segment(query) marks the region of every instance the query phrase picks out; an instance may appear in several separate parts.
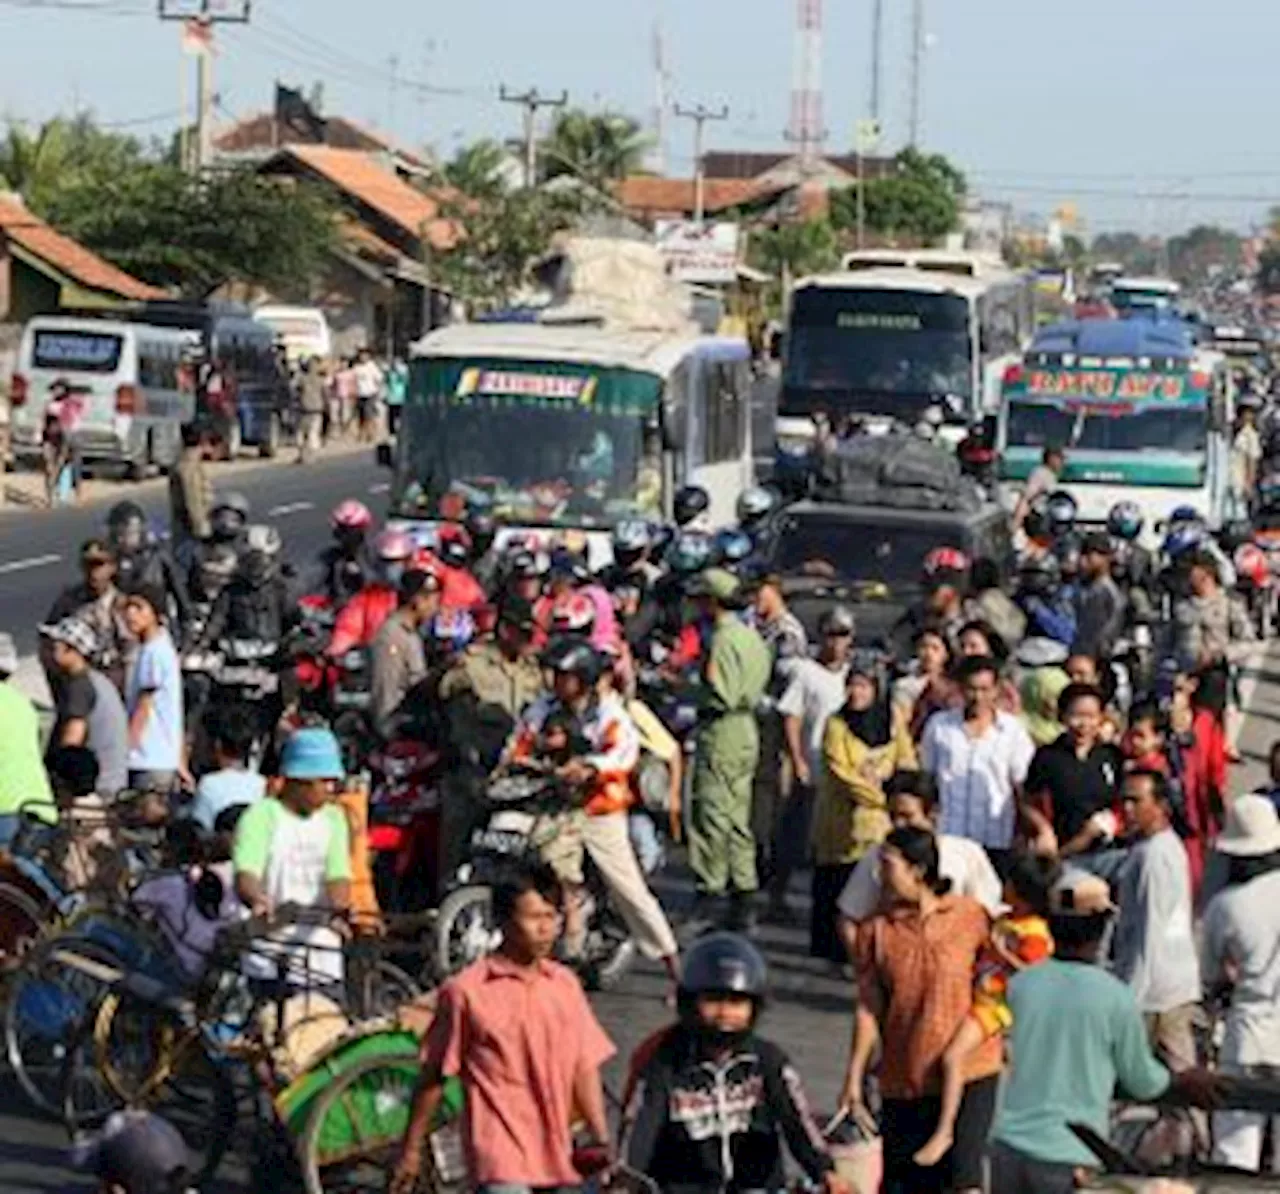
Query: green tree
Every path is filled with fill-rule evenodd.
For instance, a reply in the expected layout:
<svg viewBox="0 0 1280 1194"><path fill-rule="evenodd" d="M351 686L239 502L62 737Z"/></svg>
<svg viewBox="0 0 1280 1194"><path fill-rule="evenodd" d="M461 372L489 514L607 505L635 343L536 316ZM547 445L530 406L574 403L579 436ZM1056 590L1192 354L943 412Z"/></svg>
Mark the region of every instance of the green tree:
<svg viewBox="0 0 1280 1194"><path fill-rule="evenodd" d="M441 169L444 181L465 195L476 198L497 198L506 188L502 172L507 156L502 146L492 139L481 139L460 149L451 161Z"/></svg>
<svg viewBox="0 0 1280 1194"><path fill-rule="evenodd" d="M574 226L593 205L593 200L578 190L568 191L520 188L484 198L475 197L442 206L441 217L455 219L464 230L452 247L432 255L431 267L434 279L474 311L497 308L510 304L529 284L532 265L549 251L554 236Z"/></svg>
<svg viewBox="0 0 1280 1194"><path fill-rule="evenodd" d="M107 177L87 175L72 178L50 198L45 215L54 225L137 277L199 299L229 280L246 282L284 293L297 293L318 277L336 240L336 210L325 193L311 186L286 186L243 168L196 178L165 162L150 161Z"/></svg>
<svg viewBox="0 0 1280 1194"><path fill-rule="evenodd" d="M897 154L892 173L865 181L865 229L873 235L925 244L936 242L957 228L967 187L963 174L944 156L907 149ZM857 209L856 187L833 194L831 200L832 220L838 230L847 231L856 227Z"/></svg>
<svg viewBox="0 0 1280 1194"><path fill-rule="evenodd" d="M1280 245L1273 241L1265 246L1259 255L1258 268L1258 285L1266 294L1275 294L1280 293Z"/></svg>
<svg viewBox="0 0 1280 1194"><path fill-rule="evenodd" d="M1197 225L1183 235L1170 238L1167 245L1169 268L1173 277L1183 283L1194 286L1202 284L1223 273L1237 271L1243 261L1243 245L1240 237L1230 230L1208 225Z"/></svg>
<svg viewBox="0 0 1280 1194"><path fill-rule="evenodd" d="M543 182L566 175L585 181L600 191L609 183L639 172L650 142L636 119L617 113L592 114L576 109L567 109L558 116L549 134L539 145L539 167Z"/></svg>
<svg viewBox="0 0 1280 1194"><path fill-rule="evenodd" d="M772 277L768 299L770 307L776 312L781 307L784 278L794 279L836 268L839 261L839 244L836 232L829 220L817 219L804 222L791 222L753 229L748 237L747 254L749 264Z"/></svg>
<svg viewBox="0 0 1280 1194"><path fill-rule="evenodd" d="M1122 265L1127 272L1134 274L1151 274L1158 270L1161 257L1161 247L1159 242L1144 238L1135 232L1121 231L1120 232L1099 234L1094 240L1091 250L1091 256L1094 262L1116 262Z"/></svg>

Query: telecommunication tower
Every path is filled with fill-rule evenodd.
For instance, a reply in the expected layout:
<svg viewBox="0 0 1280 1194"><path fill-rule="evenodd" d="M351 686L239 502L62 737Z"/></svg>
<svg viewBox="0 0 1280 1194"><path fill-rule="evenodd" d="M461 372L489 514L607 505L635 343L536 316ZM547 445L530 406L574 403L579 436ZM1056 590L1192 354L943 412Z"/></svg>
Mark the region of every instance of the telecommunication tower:
<svg viewBox="0 0 1280 1194"><path fill-rule="evenodd" d="M793 68L790 122L787 134L789 140L796 144L801 163L808 163L818 156L826 134L823 119L822 70L822 0L796 0L796 23L793 45Z"/></svg>

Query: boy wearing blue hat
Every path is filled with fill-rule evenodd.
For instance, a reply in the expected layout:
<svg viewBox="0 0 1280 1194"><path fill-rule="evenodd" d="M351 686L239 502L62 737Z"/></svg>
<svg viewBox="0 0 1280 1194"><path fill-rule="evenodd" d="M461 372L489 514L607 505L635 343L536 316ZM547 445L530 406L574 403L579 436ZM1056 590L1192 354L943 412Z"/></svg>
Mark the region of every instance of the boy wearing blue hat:
<svg viewBox="0 0 1280 1194"><path fill-rule="evenodd" d="M332 796L344 773L338 741L328 729L306 728L295 731L286 742L281 755L282 787L278 794L258 801L243 814L237 827L233 855L237 893L254 914L269 916L282 905L331 909L336 917L346 916L350 906L350 856L348 822ZM302 965L310 974L342 981L341 939L334 929L294 926L280 929L273 936L278 942L299 945Z"/></svg>

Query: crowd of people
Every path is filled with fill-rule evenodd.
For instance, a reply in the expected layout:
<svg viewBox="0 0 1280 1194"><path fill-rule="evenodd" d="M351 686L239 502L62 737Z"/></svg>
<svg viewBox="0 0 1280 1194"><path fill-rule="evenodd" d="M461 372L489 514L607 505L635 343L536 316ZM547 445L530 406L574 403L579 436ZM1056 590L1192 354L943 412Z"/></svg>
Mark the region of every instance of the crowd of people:
<svg viewBox="0 0 1280 1194"><path fill-rule="evenodd" d="M502 1191L578 1186L573 1128L665 1189L779 1189L785 1153L832 1194L847 1189L787 1055L757 1033L768 984L756 921L794 922L798 878L809 873L809 952L854 986L852 1043L839 1104L850 1123L879 1125L886 1192L984 1190L1005 1194L1068 1190L1098 1161L1067 1125L1081 1122L1106 1137L1115 1094L1214 1105L1220 1080L1203 1069L1206 1007L1224 1009L1218 1073L1257 1075L1280 1063L1280 925L1267 898L1280 870L1280 826L1272 793L1230 793L1232 668L1249 637L1204 534L1180 558L1153 683L1144 688L1118 664L1138 582L1116 568L1117 543L1133 548L1132 510L1076 543L1069 584L1030 584L1066 557L1061 493L1049 491L1016 517L1026 543L1013 585L995 562L941 547L922 562L923 594L893 631L897 654L860 642L855 610L834 604L821 615L814 644L787 603L781 578L753 564L750 548L772 503L754 490L740 502L746 551L697 528L618 528L612 567L598 576L572 551L498 546L494 524L481 514L426 549L350 501L334 509L334 538L301 580L335 612L327 659L368 650L372 741L430 735L451 759L441 781L440 876L457 870L484 815L481 787L491 771L533 766L553 771L567 798L536 839L541 862L520 864L493 892L501 946L442 986L396 1183L405 1190L426 1161L425 1137L446 1077L462 1077L471 1181ZM10 679L18 666L12 639L0 637L0 838L8 842L30 816L51 820L140 791L161 796L158 813L226 840L232 907L266 916L287 903L349 915L369 866L340 799L350 765L332 729L295 717L298 693L282 684L273 746L256 755L253 710L198 707L182 657L244 617L260 632L259 589L269 585L277 635L298 615L279 570L280 539L202 477L198 435L174 478L173 552L154 544L131 511L81 549L82 580L59 595L39 636L56 708L48 735ZM599 1074L612 1050L571 967L581 948L588 856L638 947L666 969L675 1020L630 1059L626 1115L614 1150ZM1224 1110L1195 1120L1219 1161L1253 1171L1280 1152L1257 1114ZM656 831L686 836L696 900L677 933L646 877ZM670 819L657 826L636 795L643 756L667 766ZM98 836L71 882L87 883L112 848ZM205 607L211 564L230 552L227 590ZM692 706L689 724L654 713L665 693ZM282 941L309 944L331 930L310 928Z"/></svg>

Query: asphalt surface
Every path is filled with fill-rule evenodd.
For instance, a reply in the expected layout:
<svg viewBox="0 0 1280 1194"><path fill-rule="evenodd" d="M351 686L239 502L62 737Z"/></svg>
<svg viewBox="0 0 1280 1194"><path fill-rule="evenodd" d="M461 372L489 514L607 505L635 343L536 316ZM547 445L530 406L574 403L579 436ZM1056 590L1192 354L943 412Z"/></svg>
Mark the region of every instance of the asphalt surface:
<svg viewBox="0 0 1280 1194"><path fill-rule="evenodd" d="M83 540L102 533L106 514L113 501L135 499L158 524L168 526L168 482L162 479L133 486L121 485L105 500L89 505L48 510L12 507L0 510L0 628L14 635L20 654L36 650L37 628L61 588L79 580L78 551ZM289 463L239 464L230 469L215 465L215 484L218 492L239 491L251 501L254 520L272 523L281 531L287 556L298 563L315 555L328 538L328 514L342 498L353 497L364 501L380 521L385 513L389 474L375 465L372 446L319 459L304 467Z"/></svg>

